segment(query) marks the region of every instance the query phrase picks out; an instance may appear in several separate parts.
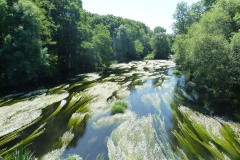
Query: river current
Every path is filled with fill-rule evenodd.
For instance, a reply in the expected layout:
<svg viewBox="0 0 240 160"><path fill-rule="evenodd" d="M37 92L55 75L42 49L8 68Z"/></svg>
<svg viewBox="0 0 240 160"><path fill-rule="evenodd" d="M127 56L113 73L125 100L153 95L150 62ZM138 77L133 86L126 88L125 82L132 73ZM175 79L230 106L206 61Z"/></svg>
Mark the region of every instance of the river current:
<svg viewBox="0 0 240 160"><path fill-rule="evenodd" d="M47 88L26 93L21 93L13 94L0 98L0 156L4 157L22 147L26 147L33 152L37 158L47 160L51 159L66 158L70 156L76 159L92 160L97 159L137 160L182 159L240 159L240 124L224 119L223 117L211 116L202 110L203 106L198 103L199 96L194 89L194 86L186 86L184 75L173 75L175 65L172 61L160 60L154 60L152 61L137 61L126 63L115 64L101 73L95 73L81 74L67 80L65 84L60 85L53 88ZM127 103L127 108L124 113L112 114L111 108L115 103L121 101Z"/></svg>

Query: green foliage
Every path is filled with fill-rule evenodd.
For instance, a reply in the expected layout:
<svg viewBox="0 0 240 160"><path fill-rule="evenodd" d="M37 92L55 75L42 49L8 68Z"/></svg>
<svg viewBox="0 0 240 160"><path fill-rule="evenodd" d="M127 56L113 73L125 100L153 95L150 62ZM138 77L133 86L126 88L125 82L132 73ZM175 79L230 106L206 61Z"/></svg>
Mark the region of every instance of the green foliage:
<svg viewBox="0 0 240 160"><path fill-rule="evenodd" d="M151 53L152 54L148 54L145 58L144 56L144 60L153 60L155 56L155 55Z"/></svg>
<svg viewBox="0 0 240 160"><path fill-rule="evenodd" d="M234 93L238 93L238 92L240 85L240 32L234 34L231 40L230 49L231 47L231 52L229 56L229 60L228 62L229 66L228 70L229 76L229 81L228 79L229 85L232 87L230 88L236 92Z"/></svg>
<svg viewBox="0 0 240 160"><path fill-rule="evenodd" d="M20 148L16 149L13 153L9 154L4 157L4 160L14 160L12 159L17 160L34 160L35 158L33 154L29 149L25 148ZM1 156L0 158L1 160Z"/></svg>
<svg viewBox="0 0 240 160"><path fill-rule="evenodd" d="M178 129L173 131L174 135L179 142L180 148L184 148L185 153L187 154L189 158L194 159L212 159L211 157L222 159L235 159L239 159L240 153L239 148L238 150L240 144L237 137L237 132L233 131L237 128L232 127L228 122L220 121L211 117L209 117L198 112L195 112L189 109L186 110L180 110L181 114L175 114L178 120Z"/></svg>
<svg viewBox="0 0 240 160"><path fill-rule="evenodd" d="M6 27L7 29L6 25L7 21L6 23L7 19L7 10L8 8L6 0L0 0L0 33L4 33L6 33ZM0 46L2 43L2 37L3 35L1 34L0 37Z"/></svg>
<svg viewBox="0 0 240 160"><path fill-rule="evenodd" d="M44 26L44 15L38 7L33 3L29 1L25 0L20 0L12 6L14 16L7 19L10 21L14 19L19 19L13 25L14 28L4 37L4 41L1 48L0 53L0 68L1 76L0 81L3 81L2 85L11 85L22 84L28 81L35 80L37 79L42 67L46 67L44 65L48 63L47 54L46 50L43 45L43 42L41 41L41 37L46 35L49 26Z"/></svg>
<svg viewBox="0 0 240 160"><path fill-rule="evenodd" d="M69 155L68 157L63 160L82 160L82 158L80 156L76 155Z"/></svg>
<svg viewBox="0 0 240 160"><path fill-rule="evenodd" d="M101 24L97 25L96 24L94 31L94 37L93 35L92 41L95 53L97 55L98 59L98 60L102 66L109 66L110 64L110 62L109 62L112 58L112 54L113 50L111 45L112 41L109 30L104 26Z"/></svg>
<svg viewBox="0 0 240 160"><path fill-rule="evenodd" d="M175 22L173 24L173 30L175 34L186 34L190 26L196 22L197 22L200 20L201 16L204 12L205 11L205 7L204 7L203 3L199 2L195 3L191 6L187 6L189 5L185 2L181 2L177 4L175 12L173 16L173 17L175 20Z"/></svg>
<svg viewBox="0 0 240 160"><path fill-rule="evenodd" d="M199 22L194 24L188 29L188 33L184 35L177 36L176 40L171 50L175 53L174 58L177 63L182 68L190 72L193 76L193 80L202 86L206 85L208 89L214 96L223 98L224 99L230 99L234 98L238 95L237 90L239 90L240 85L239 76L240 78L239 65L239 51L240 38L238 30L240 29L238 25L238 17L240 5L240 0L230 0L226 1L220 0L212 6L212 8L203 14Z"/></svg>
<svg viewBox="0 0 240 160"><path fill-rule="evenodd" d="M173 71L174 76L175 75L180 75L181 73L182 72L176 69Z"/></svg>
<svg viewBox="0 0 240 160"><path fill-rule="evenodd" d="M208 8L209 8L218 0L202 0L204 5Z"/></svg>
<svg viewBox="0 0 240 160"><path fill-rule="evenodd" d="M188 11L188 7L186 2L181 2L177 4L176 10L173 16L176 21L173 25L173 29L175 33L179 34L183 34L187 33L187 29L189 26L188 21L188 17L187 13Z"/></svg>
<svg viewBox="0 0 240 160"><path fill-rule="evenodd" d="M132 39L133 37L131 35L131 30L129 30L126 26L122 25L120 26L115 31L114 46L116 57L117 55L117 59L121 60L120 61L129 59L133 59L134 47L134 41Z"/></svg>
<svg viewBox="0 0 240 160"><path fill-rule="evenodd" d="M118 101L114 103L114 106L113 104L111 111L112 109L112 114L123 113L124 113L128 106L128 104L124 101Z"/></svg>
<svg viewBox="0 0 240 160"><path fill-rule="evenodd" d="M161 27L156 27L154 30L154 34L152 38L151 37L151 42L150 42L153 52L153 53L155 56L155 58L160 59L167 59L170 54L170 43L168 38L165 32L167 30L165 30Z"/></svg>
<svg viewBox="0 0 240 160"><path fill-rule="evenodd" d="M37 83L50 77L58 76L65 77L76 73L96 70L110 65L111 61L117 60L122 61L138 60L144 58L147 54L152 52L150 41L153 32L143 23L110 15L104 16L89 13L82 9L82 0L61 1L55 0L51 1L47 0L24 0L12 1L0 0L0 87L24 85L32 82Z"/></svg>
<svg viewBox="0 0 240 160"><path fill-rule="evenodd" d="M144 50L144 47L142 43L138 40L137 40L133 42L135 43L134 44L136 52L136 58L139 59L141 58Z"/></svg>

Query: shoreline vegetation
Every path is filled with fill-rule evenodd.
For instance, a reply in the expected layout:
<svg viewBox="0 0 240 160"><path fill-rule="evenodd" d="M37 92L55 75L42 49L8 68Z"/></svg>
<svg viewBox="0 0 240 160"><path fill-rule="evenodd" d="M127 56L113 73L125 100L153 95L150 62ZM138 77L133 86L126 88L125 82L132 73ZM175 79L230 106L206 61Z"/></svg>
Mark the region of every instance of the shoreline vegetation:
<svg viewBox="0 0 240 160"><path fill-rule="evenodd" d="M177 69L184 72L190 84L194 84L195 90L196 88L200 94L201 92L201 97L206 108L214 106L215 111L224 110L227 112L240 112L240 97L239 93L240 87L240 39L240 11L239 13L240 4L240 0L203 0L189 7L185 2L178 3L174 16L176 20L173 26L175 30L176 38L172 47L172 51L174 52L174 60L178 65ZM180 17L185 17L183 21L178 18Z"/></svg>

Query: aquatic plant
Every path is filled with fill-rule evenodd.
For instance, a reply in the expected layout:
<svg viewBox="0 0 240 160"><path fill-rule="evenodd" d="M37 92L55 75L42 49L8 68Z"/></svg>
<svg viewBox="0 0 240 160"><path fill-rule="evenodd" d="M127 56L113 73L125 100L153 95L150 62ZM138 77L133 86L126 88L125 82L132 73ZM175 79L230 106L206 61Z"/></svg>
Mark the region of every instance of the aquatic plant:
<svg viewBox="0 0 240 160"><path fill-rule="evenodd" d="M65 132L62 137L61 136L58 143L62 146L61 147L50 152L41 157L40 160L55 160L60 158L65 150L66 150L67 145L71 142L74 137L74 135L70 129L69 131Z"/></svg>
<svg viewBox="0 0 240 160"><path fill-rule="evenodd" d="M124 113L128 106L128 104L124 101L118 101L114 103L111 109L111 113L114 114L120 113Z"/></svg>
<svg viewBox="0 0 240 160"><path fill-rule="evenodd" d="M12 153L7 155L3 158L0 157L0 160L35 160L36 158L34 157L34 153L30 151L27 147L23 147L18 148L13 152Z"/></svg>
<svg viewBox="0 0 240 160"><path fill-rule="evenodd" d="M144 56L144 60L153 60L155 56L154 54L148 54L145 58Z"/></svg>
<svg viewBox="0 0 240 160"><path fill-rule="evenodd" d="M83 85L83 83L81 82L77 82L73 84L68 87L68 90L70 90L76 87L79 87Z"/></svg>
<svg viewBox="0 0 240 160"><path fill-rule="evenodd" d="M128 110L123 114L117 114L101 118L97 120L97 121L93 123L93 127L97 129L100 128L101 128L112 125L116 123L123 123L123 122L131 120L136 119L137 116L136 113L132 112L129 110Z"/></svg>
<svg viewBox="0 0 240 160"><path fill-rule="evenodd" d="M86 113L74 113L71 117L68 123L68 128L72 128L73 127L74 129L81 130L84 126L86 122L89 117L90 116Z"/></svg>
<svg viewBox="0 0 240 160"><path fill-rule="evenodd" d="M151 85L152 84L145 83L142 85L136 85L135 88L137 91L143 91L147 89L150 89Z"/></svg>
<svg viewBox="0 0 240 160"><path fill-rule="evenodd" d="M65 105L66 104L66 100L62 100L57 108L51 115L46 118L43 122L47 122L51 120L55 117L58 115L56 114L59 114L62 109Z"/></svg>
<svg viewBox="0 0 240 160"><path fill-rule="evenodd" d="M69 88L69 85L64 84L48 89L48 94L54 94L59 92L60 91L65 90L68 86Z"/></svg>
<svg viewBox="0 0 240 160"><path fill-rule="evenodd" d="M68 157L64 159L59 159L62 160L83 160L82 157L81 157L78 155L69 155Z"/></svg>
<svg viewBox="0 0 240 160"><path fill-rule="evenodd" d="M112 96L112 95L115 91L120 89L120 85L115 82L106 82L102 83L98 83L94 86L88 89L84 92L86 95L90 95L92 98L91 100L88 104L89 111L91 115L91 116L100 115L106 113L110 110L110 105L107 99Z"/></svg>
<svg viewBox="0 0 240 160"><path fill-rule="evenodd" d="M19 129L24 126L27 125L35 120L39 117L40 117L42 113L42 109L43 109L50 105L60 101L64 99L70 95L66 91L60 94L44 95L36 96L35 98L20 102L7 106L0 107L0 124L1 128L0 133L0 137L1 137Z"/></svg>
<svg viewBox="0 0 240 160"><path fill-rule="evenodd" d="M105 154L103 153L99 154L98 154L95 160L105 160Z"/></svg>
<svg viewBox="0 0 240 160"><path fill-rule="evenodd" d="M176 69L173 71L174 76L175 75L181 75L181 71L180 71Z"/></svg>
<svg viewBox="0 0 240 160"><path fill-rule="evenodd" d="M90 144L96 142L96 140L99 138L95 136L91 138L88 142L88 144Z"/></svg>
<svg viewBox="0 0 240 160"><path fill-rule="evenodd" d="M218 119L210 117L194 111L188 108L182 106L179 108L181 115L182 119L178 118L178 130L173 131L173 133L179 142L180 146L186 150L189 157L201 159L209 159L213 158L222 159L240 159L240 143L239 139L240 134L235 130L228 125L228 122L221 120L221 123Z"/></svg>
<svg viewBox="0 0 240 160"><path fill-rule="evenodd" d="M183 159L180 156L176 155L172 149L168 139L163 140L159 138L156 142L156 132L153 126L153 119L151 115L147 117L143 117L136 119L124 122L116 129L112 132L111 136L107 139L108 155L110 160L121 159L121 160L134 159L132 160L138 159L145 160L168 159ZM162 137L166 136L164 132Z"/></svg>
<svg viewBox="0 0 240 160"><path fill-rule="evenodd" d="M36 138L42 134L44 132L45 128L44 129L45 124L42 124L41 126L32 132L29 136L19 143L10 148L6 148L2 150L0 150L0 156L5 156L6 154L11 152L15 150L20 147L25 146L26 146Z"/></svg>
<svg viewBox="0 0 240 160"><path fill-rule="evenodd" d="M74 92L68 99L68 103L62 112L63 115L68 115L75 112L79 112L78 113L84 110L88 110L86 107L86 106L93 98L93 96L91 96L83 92L77 93ZM85 112L87 111L83 111Z"/></svg>
<svg viewBox="0 0 240 160"><path fill-rule="evenodd" d="M160 107L160 98L158 94L159 93L153 93L151 94L145 94L141 99L141 100L145 105L146 106L152 105L156 109L158 110Z"/></svg>
<svg viewBox="0 0 240 160"><path fill-rule="evenodd" d="M138 85L139 86L144 84L142 80L141 79L137 79L133 81L132 84L133 86Z"/></svg>

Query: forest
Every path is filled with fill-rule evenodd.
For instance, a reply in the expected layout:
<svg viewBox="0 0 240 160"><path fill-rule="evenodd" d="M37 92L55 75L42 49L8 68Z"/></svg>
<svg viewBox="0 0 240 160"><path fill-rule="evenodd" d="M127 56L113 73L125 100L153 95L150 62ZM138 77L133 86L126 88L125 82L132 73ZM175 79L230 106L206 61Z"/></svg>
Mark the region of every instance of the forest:
<svg viewBox="0 0 240 160"><path fill-rule="evenodd" d="M156 27L153 31L143 23L110 15L102 16L95 14L91 14L83 9L81 0L57 1L59 0L0 0L0 58L0 87L18 86L29 84L37 84L46 80L52 79L52 80L70 76L79 73L90 71L100 71L117 61L124 62L135 60L159 58L167 58L170 52L171 35L167 35L165 29L161 27Z"/></svg>

